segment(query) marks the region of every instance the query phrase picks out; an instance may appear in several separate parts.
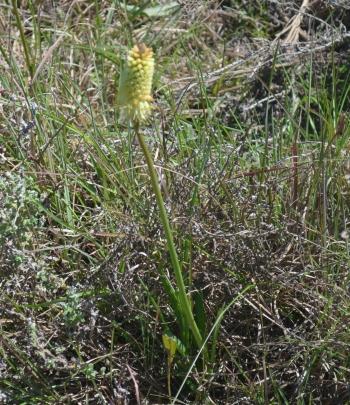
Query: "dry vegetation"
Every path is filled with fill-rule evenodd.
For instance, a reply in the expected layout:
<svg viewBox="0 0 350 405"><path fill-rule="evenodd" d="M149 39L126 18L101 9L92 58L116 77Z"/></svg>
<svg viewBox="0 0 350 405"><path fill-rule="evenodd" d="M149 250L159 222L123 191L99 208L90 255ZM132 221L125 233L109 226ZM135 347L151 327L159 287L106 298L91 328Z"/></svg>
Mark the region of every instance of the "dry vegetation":
<svg viewBox="0 0 350 405"><path fill-rule="evenodd" d="M350 7L345 0L269 0L89 1L1 0L0 5L0 403L18 404L345 404L350 402L349 202L350 154L349 99ZM201 354L180 319L177 296L164 236L142 154L131 129L120 123L115 94L126 49L139 40L154 48L157 59L154 92L156 107L152 119L143 130L153 154L196 320L207 343ZM162 338L166 333L177 344L177 352L170 369Z"/></svg>

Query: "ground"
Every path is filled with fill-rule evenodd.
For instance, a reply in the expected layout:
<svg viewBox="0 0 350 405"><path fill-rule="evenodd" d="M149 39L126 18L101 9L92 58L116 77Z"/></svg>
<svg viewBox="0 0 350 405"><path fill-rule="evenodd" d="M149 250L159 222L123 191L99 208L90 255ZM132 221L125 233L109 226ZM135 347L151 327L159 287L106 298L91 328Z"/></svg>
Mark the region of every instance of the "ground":
<svg viewBox="0 0 350 405"><path fill-rule="evenodd" d="M350 8L347 1L200 0L176 1L46 1L1 1L0 6L0 403L17 404L345 404L350 402L349 259L350 145L349 106ZM122 120L117 100L119 79L129 49L136 43L144 43L155 52L152 116L138 129ZM139 136L145 140L153 160L181 270L179 282ZM187 301L200 336L197 340L185 311ZM181 279L187 294L181 295Z"/></svg>

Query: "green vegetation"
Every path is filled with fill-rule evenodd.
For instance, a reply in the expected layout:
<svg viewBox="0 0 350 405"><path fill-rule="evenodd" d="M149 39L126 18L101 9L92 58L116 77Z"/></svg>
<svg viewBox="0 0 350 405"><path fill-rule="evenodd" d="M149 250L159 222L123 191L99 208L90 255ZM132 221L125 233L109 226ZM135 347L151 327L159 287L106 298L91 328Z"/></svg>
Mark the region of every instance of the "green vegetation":
<svg viewBox="0 0 350 405"><path fill-rule="evenodd" d="M345 1L289 2L232 0L152 1L12 1L0 2L0 403L18 404L287 404L346 403L350 401L349 261L350 169L350 40L350 10ZM136 129L122 122L117 104L118 81L127 51L136 41L152 47L155 55L154 108L150 121Z"/></svg>

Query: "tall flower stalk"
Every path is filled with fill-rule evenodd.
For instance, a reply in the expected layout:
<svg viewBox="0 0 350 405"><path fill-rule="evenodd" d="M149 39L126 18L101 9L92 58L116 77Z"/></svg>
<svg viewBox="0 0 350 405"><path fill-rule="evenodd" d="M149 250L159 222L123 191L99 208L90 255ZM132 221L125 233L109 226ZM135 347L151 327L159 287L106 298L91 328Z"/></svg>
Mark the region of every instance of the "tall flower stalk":
<svg viewBox="0 0 350 405"><path fill-rule="evenodd" d="M118 96L118 103L121 110L121 115L124 120L132 123L135 132L146 161L150 176L152 186L156 199L159 210L160 217L166 238L172 266L174 273L179 294L180 302L183 314L187 324L192 333L198 348L201 348L203 341L201 334L195 321L190 300L187 294L180 263L178 257L173 237L173 232L170 225L164 202L159 184L158 176L150 152L143 136L140 130L140 125L148 119L152 111L152 103L153 99L151 94L154 69L154 62L153 51L144 44L137 44L128 53L126 64L120 78Z"/></svg>

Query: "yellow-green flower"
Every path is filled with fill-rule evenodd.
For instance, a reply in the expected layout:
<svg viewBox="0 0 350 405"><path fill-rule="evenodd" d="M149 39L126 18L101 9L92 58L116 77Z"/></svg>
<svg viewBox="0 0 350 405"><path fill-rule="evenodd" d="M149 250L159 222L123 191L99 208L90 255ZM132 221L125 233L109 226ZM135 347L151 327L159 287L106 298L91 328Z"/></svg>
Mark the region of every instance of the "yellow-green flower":
<svg viewBox="0 0 350 405"><path fill-rule="evenodd" d="M154 71L154 62L153 51L144 44L136 44L128 53L126 65L123 70L120 77L118 96L118 104L121 109L121 114L123 119L133 122L141 122L147 119L152 109L152 104L153 99L151 95L153 75Z"/></svg>

